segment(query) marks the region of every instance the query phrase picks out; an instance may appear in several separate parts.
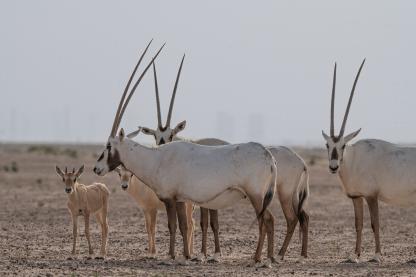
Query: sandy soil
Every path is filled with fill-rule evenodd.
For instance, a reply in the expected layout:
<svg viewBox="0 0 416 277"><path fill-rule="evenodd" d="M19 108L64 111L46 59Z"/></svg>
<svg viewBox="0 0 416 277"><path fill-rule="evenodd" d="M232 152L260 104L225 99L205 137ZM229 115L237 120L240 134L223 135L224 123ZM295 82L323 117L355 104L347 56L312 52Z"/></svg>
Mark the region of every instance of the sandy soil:
<svg viewBox="0 0 416 277"><path fill-rule="evenodd" d="M258 227L248 228L254 217L253 209L245 202L238 203L233 207L220 211L220 236L223 255L222 263L215 264L191 262L187 265L161 265L160 261L166 256L168 248L168 232L165 213L160 213L158 221L157 242L158 256L154 259L146 257L147 236L145 231L143 216L128 195L122 191L114 173L104 178L96 177L91 170L100 147L92 146L56 146L0 145L0 276L12 275L29 276L121 276L125 275L146 276L271 276L301 276L306 275L329 276L397 276L416 275L416 266L405 262L416 257L413 232L416 223L415 208L404 209L380 204L383 261L380 265L364 262L371 258L374 251L374 242L367 210L365 214L365 224L363 238L363 262L359 264L341 264L352 252L355 244L355 234L352 202L342 193L338 178L328 173L325 151L317 149L299 149L300 153L311 166L310 231L309 258L302 263L298 262L300 255L300 246L297 234L293 237L285 261L274 265L271 269L247 267L248 262L255 249ZM72 240L71 220L66 207L67 198L62 185L54 170L55 164L78 168L83 162L87 166L81 181L86 184L95 180L106 183L111 190L109 217L110 230L109 241L109 256L104 260L87 259L87 247L81 218L81 233L78 257L74 260L69 260ZM286 229L284 218L277 208L278 217L276 221L276 256ZM100 231L93 218L92 229L92 241L97 254L99 249ZM199 253L201 233L198 225L195 238L196 243L195 252ZM181 251L181 240L178 229L177 254ZM209 241L209 252L213 252L212 232ZM199 211L195 211L194 219L199 221Z"/></svg>

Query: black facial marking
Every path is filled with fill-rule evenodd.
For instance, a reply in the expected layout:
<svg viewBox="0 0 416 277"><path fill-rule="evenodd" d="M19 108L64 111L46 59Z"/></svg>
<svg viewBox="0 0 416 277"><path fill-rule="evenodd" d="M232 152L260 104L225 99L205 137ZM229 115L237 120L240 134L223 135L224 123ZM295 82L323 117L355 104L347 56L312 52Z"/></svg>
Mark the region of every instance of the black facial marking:
<svg viewBox="0 0 416 277"><path fill-rule="evenodd" d="M164 126L166 127L159 127L158 129L162 132L164 132L167 128L169 126Z"/></svg>
<svg viewBox="0 0 416 277"><path fill-rule="evenodd" d="M122 165L122 162L121 162L119 153L117 149L114 150L114 155L110 153L112 152L110 151L108 151L107 165L108 165L109 169L109 171L112 171L119 166Z"/></svg>
<svg viewBox="0 0 416 277"><path fill-rule="evenodd" d="M162 145L166 143L164 139L162 137L160 141L159 140L159 145Z"/></svg>
<svg viewBox="0 0 416 277"><path fill-rule="evenodd" d="M333 142L336 143L340 140L341 137L337 137L335 136L333 137L332 138Z"/></svg>
<svg viewBox="0 0 416 277"><path fill-rule="evenodd" d="M337 160L338 158L338 154L336 148L334 148L331 154L331 159L333 160Z"/></svg>
<svg viewBox="0 0 416 277"><path fill-rule="evenodd" d="M104 158L104 152L102 152L102 153L98 159L97 161L99 162L100 161Z"/></svg>

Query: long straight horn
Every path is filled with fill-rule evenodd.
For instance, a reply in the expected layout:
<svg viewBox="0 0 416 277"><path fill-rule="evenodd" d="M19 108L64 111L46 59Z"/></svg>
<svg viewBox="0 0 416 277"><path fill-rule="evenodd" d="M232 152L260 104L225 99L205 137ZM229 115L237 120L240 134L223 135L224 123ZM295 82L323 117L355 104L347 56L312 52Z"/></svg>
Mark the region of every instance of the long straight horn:
<svg viewBox="0 0 416 277"><path fill-rule="evenodd" d="M134 69L130 77L124 90L124 92L120 100L117 111L116 112L112 128L110 135L112 137L114 137L116 133L118 125L116 128L117 123L119 122L118 118L124 101L129 88L135 74L144 56L153 40L152 38L148 44L144 51L141 55L138 62L134 68Z"/></svg>
<svg viewBox="0 0 416 277"><path fill-rule="evenodd" d="M157 76L155 64L154 62L152 63L153 65L154 80L155 86L156 100L157 108L157 112L158 124L158 128L161 129L163 128L162 123L161 112L160 105L160 101L158 87Z"/></svg>
<svg viewBox="0 0 416 277"><path fill-rule="evenodd" d="M67 168L66 166L65 168L65 174L67 174L68 173Z"/></svg>
<svg viewBox="0 0 416 277"><path fill-rule="evenodd" d="M164 47L166 43L164 43L160 48L158 51L151 60L142 73L132 88L124 104L119 116L117 124L115 130L117 131L118 128L120 124L122 118L129 102L137 87L140 83L143 78L150 67L161 51Z"/></svg>
<svg viewBox="0 0 416 277"><path fill-rule="evenodd" d="M172 95L168 113L167 120L165 127L171 126L170 125L170 123L172 115L173 107L175 99L178 83L180 76L182 68L183 62L184 62L185 54L184 54L180 65L175 83L174 89Z"/></svg>
<svg viewBox="0 0 416 277"><path fill-rule="evenodd" d="M331 100L331 107L330 124L330 136L333 137L335 136L334 125L334 107L335 97L336 79L336 75L337 65L335 62L333 77L333 82Z"/></svg>
<svg viewBox="0 0 416 277"><path fill-rule="evenodd" d="M352 100L356 86L360 73L365 62L365 59L364 59L359 69L354 82L351 92L349 100L344 117L341 128L339 137L340 136L343 136L345 129L346 124L350 108Z"/></svg>

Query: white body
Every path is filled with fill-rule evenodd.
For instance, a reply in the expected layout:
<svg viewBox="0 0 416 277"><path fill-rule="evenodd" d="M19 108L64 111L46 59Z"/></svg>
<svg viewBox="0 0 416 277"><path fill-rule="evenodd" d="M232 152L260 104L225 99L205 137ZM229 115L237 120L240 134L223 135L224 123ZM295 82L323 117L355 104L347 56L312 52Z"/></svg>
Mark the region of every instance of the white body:
<svg viewBox="0 0 416 277"><path fill-rule="evenodd" d="M127 157L123 162L125 167L136 175L150 187L160 199L176 197L177 201L183 202L189 200L203 207L216 209L224 207L223 201L218 205L212 205L220 196L229 195L229 190L235 190L244 193L251 193L257 195L265 195L271 183L275 184L271 177L272 171L276 169L273 158L263 146L255 143L212 147L199 145L187 142L173 142L157 148L148 148L127 139L119 146L120 156ZM228 200L228 205L235 204Z"/></svg>
<svg viewBox="0 0 416 277"><path fill-rule="evenodd" d="M350 146L346 147L343 161L340 165L339 175L345 192L349 197L371 197L376 196L384 202L401 206L415 205L416 195L416 148L399 146L385 141L373 139L361 140Z"/></svg>

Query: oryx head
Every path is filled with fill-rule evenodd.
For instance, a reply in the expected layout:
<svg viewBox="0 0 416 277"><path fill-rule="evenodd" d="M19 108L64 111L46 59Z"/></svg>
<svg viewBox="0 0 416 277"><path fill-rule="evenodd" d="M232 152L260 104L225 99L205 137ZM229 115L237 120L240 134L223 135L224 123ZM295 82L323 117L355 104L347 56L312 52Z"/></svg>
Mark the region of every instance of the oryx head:
<svg viewBox="0 0 416 277"><path fill-rule="evenodd" d="M118 167L115 170L119 175L121 183L121 187L123 190L127 190L129 186L130 181L131 179L134 175L129 171L122 166Z"/></svg>
<svg viewBox="0 0 416 277"><path fill-rule="evenodd" d="M153 68L155 88L156 97L157 111L158 124L156 130L146 127L140 127L142 132L147 135L152 135L155 139L157 145L162 145L166 143L171 142L177 134L185 128L186 124L185 120L179 123L173 128L171 128L171 119L178 83L180 76L185 55L184 55L180 64L176 79L175 84L171 98L168 115L167 116L166 124L163 127L162 121L162 117L161 113L159 93L158 89L157 76L155 64L153 61Z"/></svg>
<svg viewBox="0 0 416 277"><path fill-rule="evenodd" d="M333 83L331 101L330 129L330 135L328 136L323 130L322 133L323 136L326 141L326 146L328 151L329 167L331 173L337 173L341 162L342 162L343 158L344 151L346 144L356 136L357 136L361 129L344 136L344 133L349 112L355 89L360 73L365 62L365 59L364 59L359 69L354 82L350 95L348 103L342 124L339 135L335 135L334 126L334 105L335 97L336 75L336 71L337 65L334 66Z"/></svg>
<svg viewBox="0 0 416 277"><path fill-rule="evenodd" d="M56 168L56 172L62 179L62 180L65 185L65 192L69 194L71 194L74 190L74 186L77 181L77 180L83 172L84 169L84 165L83 165L77 170L79 171L75 172L75 168L73 168L72 172L68 172L67 167L65 167L65 172L63 172L57 165Z"/></svg>
<svg viewBox="0 0 416 277"><path fill-rule="evenodd" d="M149 68L163 48L165 44L163 44L156 54L151 60L132 88L127 98L126 98L130 85L135 74L140 64L152 41L150 41L143 53L142 53L138 62L134 69L126 86L123 94L120 101L114 120L111 132L106 145L105 149L99 157L94 168L94 172L99 175L102 176L120 166L122 163L119 150L125 139L124 131L125 130L121 129L117 137L116 135L117 131L126 108L134 92ZM136 131L126 137L130 137L136 135L137 131Z"/></svg>

